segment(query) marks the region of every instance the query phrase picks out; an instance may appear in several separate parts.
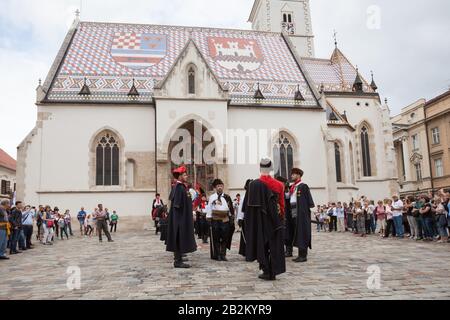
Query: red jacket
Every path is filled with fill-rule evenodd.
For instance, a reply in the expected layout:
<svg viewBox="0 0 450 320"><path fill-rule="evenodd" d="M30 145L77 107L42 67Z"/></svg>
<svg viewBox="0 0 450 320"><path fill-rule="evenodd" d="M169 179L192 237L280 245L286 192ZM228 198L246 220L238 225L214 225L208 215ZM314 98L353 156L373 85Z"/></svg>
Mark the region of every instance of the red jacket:
<svg viewBox="0 0 450 320"><path fill-rule="evenodd" d="M284 184L279 181L268 175L261 175L260 179L269 189L278 194L278 200L280 207L280 214L283 218L285 214L285 209L284 188Z"/></svg>

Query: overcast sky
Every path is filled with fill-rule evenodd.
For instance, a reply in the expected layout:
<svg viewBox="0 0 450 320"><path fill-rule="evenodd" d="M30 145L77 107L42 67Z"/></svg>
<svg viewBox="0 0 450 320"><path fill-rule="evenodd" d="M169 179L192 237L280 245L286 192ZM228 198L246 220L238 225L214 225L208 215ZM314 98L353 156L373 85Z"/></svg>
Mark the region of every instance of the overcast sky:
<svg viewBox="0 0 450 320"><path fill-rule="evenodd" d="M313 30L315 35L316 57L329 58L333 49L333 29L337 30L339 47L353 63L359 66L362 73L366 78L370 78L370 70L374 70L381 98L387 97L393 115L398 113L401 108L422 97L429 99L450 88L450 1L446 0L311 0ZM39 77L44 80L53 60L74 17L75 10L80 7L80 0L0 0L0 117L1 121L0 146L15 158L17 146L35 125L36 118L35 91ZM251 25L247 21L254 0L83 0L81 18L85 21L102 21L220 27L249 29Z"/></svg>

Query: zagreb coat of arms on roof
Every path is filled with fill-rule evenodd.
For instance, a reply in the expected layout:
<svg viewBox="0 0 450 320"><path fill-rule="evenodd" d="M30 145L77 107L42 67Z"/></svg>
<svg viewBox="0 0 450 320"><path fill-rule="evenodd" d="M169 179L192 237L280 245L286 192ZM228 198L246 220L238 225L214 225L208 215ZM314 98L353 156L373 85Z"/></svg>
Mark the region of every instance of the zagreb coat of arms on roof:
<svg viewBox="0 0 450 320"><path fill-rule="evenodd" d="M157 64L166 56L167 50L167 39L166 35L146 33L138 33L116 32L114 36L111 49L111 55L115 62L130 68L137 69L147 68Z"/></svg>
<svg viewBox="0 0 450 320"><path fill-rule="evenodd" d="M255 71L262 65L264 58L260 48L256 40L239 39L235 38L211 37L208 40L210 54L216 63L227 70L239 72L243 73Z"/></svg>

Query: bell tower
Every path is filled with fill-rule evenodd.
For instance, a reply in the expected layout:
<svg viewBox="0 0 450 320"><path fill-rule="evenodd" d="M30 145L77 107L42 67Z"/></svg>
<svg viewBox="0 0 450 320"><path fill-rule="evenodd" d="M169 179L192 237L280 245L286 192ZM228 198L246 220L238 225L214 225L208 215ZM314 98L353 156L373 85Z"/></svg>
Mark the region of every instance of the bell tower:
<svg viewBox="0 0 450 320"><path fill-rule="evenodd" d="M278 32L284 32L288 34L296 49L298 54L302 57L314 57L314 37L312 27L309 0L255 0L253 6L249 19L252 24L252 29L257 31Z"/></svg>

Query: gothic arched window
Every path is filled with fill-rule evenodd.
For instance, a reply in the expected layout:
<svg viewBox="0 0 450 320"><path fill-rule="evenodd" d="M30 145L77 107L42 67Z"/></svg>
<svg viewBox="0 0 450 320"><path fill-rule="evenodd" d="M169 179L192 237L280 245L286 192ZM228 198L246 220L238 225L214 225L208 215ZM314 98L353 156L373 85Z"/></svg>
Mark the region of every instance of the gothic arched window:
<svg viewBox="0 0 450 320"><path fill-rule="evenodd" d="M338 182L342 182L342 177L341 158L341 154L340 147L338 143L336 143L334 144L335 152L335 156L336 174L336 181Z"/></svg>
<svg viewBox="0 0 450 320"><path fill-rule="evenodd" d="M278 138L273 147L274 167L276 172L275 176L281 176L289 180L290 178L290 174L294 164L294 149L293 144L290 138L284 133L280 133Z"/></svg>
<svg viewBox="0 0 450 320"><path fill-rule="evenodd" d="M117 137L110 133L104 133L97 138L96 155L96 186L112 186L119 185L119 143Z"/></svg>
<svg viewBox="0 0 450 320"><path fill-rule="evenodd" d="M368 177L372 176L371 164L370 153L369 136L369 132L366 126L363 126L360 133L361 143L362 163L363 173L364 176Z"/></svg>
<svg viewBox="0 0 450 320"><path fill-rule="evenodd" d="M191 94L195 94L195 71L193 67L190 67L188 73L188 93Z"/></svg>

